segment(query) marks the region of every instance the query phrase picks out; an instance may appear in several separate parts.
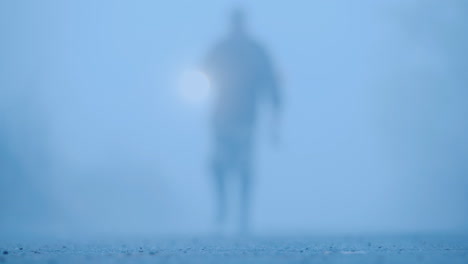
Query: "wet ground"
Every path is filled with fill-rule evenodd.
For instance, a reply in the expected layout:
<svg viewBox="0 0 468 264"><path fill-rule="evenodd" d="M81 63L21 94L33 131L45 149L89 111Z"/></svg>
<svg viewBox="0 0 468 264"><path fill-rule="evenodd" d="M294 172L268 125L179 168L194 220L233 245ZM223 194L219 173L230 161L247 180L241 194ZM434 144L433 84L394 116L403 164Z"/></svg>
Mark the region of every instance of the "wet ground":
<svg viewBox="0 0 468 264"><path fill-rule="evenodd" d="M433 235L405 236L344 236L276 237L224 238L217 237L189 238L180 238L114 239L79 241L56 240L52 243L44 240L14 241L11 240L0 242L0 263L45 263L49 264L62 263L361 263L468 263L468 236L454 235L449 236Z"/></svg>

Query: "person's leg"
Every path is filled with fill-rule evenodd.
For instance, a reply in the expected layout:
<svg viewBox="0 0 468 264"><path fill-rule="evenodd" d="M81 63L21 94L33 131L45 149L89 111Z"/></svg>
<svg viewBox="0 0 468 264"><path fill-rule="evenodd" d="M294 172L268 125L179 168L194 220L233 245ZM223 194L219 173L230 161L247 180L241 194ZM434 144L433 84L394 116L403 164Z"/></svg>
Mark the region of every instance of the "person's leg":
<svg viewBox="0 0 468 264"><path fill-rule="evenodd" d="M216 199L216 220L217 224L222 225L225 223L226 219L227 204L226 203L226 168L219 163L220 162L215 162L213 169L213 174Z"/></svg>
<svg viewBox="0 0 468 264"><path fill-rule="evenodd" d="M247 234L249 227L250 215L252 183L253 165L252 145L253 129L253 125L249 123L245 124L242 124L238 127L236 137L236 149L235 154L236 160L236 164L235 168L238 175L240 193L239 222L240 231Z"/></svg>
<svg viewBox="0 0 468 264"><path fill-rule="evenodd" d="M240 173L239 177L240 181L240 227L242 232L247 233L249 228L250 214L251 201L252 189L253 165L252 144L252 136L251 129L245 129L241 142L238 155L240 163L238 168Z"/></svg>
<svg viewBox="0 0 468 264"><path fill-rule="evenodd" d="M252 171L249 162L246 162L242 167L240 173L240 189L241 195L240 200L241 198L240 211L240 227L242 232L247 232L249 228L250 213L251 199L251 191Z"/></svg>

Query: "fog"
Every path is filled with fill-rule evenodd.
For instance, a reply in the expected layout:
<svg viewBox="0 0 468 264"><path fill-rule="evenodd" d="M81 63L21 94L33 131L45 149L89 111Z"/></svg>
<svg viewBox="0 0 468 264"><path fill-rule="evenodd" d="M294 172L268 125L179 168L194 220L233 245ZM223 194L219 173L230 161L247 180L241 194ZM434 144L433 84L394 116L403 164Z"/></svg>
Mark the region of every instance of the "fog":
<svg viewBox="0 0 468 264"><path fill-rule="evenodd" d="M90 1L18 1L0 2L0 197L2 205L0 216L0 234L182 234L212 232L215 198L208 167L212 144L209 120L212 103L209 77L200 73L200 65L207 52L228 32L229 12L234 7L243 5L248 15L248 25L253 36L266 46L279 72L284 101L278 144L271 144L268 118L260 118L257 140L252 212L252 229L259 234L294 233L312 234L322 232L459 232L468 230L468 112L466 83L468 5L462 0L440 1L406 0L390 1L220 1L216 0L184 1Z"/></svg>

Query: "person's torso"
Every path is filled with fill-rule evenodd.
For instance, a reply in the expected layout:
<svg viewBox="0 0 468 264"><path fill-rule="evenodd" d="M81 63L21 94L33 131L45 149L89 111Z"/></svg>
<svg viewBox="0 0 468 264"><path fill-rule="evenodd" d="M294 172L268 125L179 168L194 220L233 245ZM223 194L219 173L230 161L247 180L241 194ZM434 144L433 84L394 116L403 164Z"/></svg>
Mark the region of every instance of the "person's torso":
<svg viewBox="0 0 468 264"><path fill-rule="evenodd" d="M258 102L260 89L259 85L263 62L262 52L257 45L248 39L231 39L222 44L216 54L212 68L212 74L211 78L213 87L215 92L215 118L220 122L227 122L250 123L254 121Z"/></svg>

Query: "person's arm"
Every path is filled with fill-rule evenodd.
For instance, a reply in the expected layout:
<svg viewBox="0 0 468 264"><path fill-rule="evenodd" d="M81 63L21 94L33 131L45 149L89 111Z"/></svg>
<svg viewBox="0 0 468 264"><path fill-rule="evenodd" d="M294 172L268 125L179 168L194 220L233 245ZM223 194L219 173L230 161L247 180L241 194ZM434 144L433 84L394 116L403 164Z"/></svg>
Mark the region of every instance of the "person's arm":
<svg viewBox="0 0 468 264"><path fill-rule="evenodd" d="M272 140L273 144L278 144L279 138L280 117L282 106L282 98L280 81L276 71L272 62L268 55L264 51L263 56L263 65L262 78L263 96L267 105L269 106L271 114L269 117L270 121L270 128Z"/></svg>
<svg viewBox="0 0 468 264"><path fill-rule="evenodd" d="M280 116L282 107L282 100L280 90L280 86L277 75L272 71L272 82L269 89L270 93L269 94L271 105L271 123L270 127L271 131L272 142L274 145L278 145L280 141L280 132L279 134L281 120Z"/></svg>

